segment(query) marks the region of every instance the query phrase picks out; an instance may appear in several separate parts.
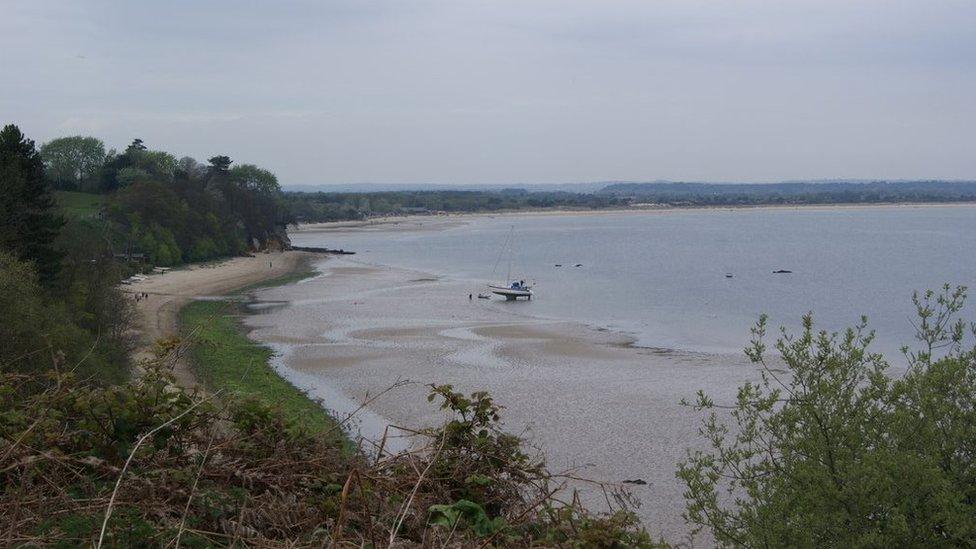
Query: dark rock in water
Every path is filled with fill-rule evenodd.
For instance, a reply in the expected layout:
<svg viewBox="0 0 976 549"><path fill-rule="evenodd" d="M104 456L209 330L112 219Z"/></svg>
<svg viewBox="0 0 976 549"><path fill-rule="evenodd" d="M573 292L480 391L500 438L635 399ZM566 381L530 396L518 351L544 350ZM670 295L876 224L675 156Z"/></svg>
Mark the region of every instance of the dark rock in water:
<svg viewBox="0 0 976 549"><path fill-rule="evenodd" d="M790 270L784 270L783 269L779 270L773 271L773 274L790 274L793 272Z"/></svg>
<svg viewBox="0 0 976 549"><path fill-rule="evenodd" d="M291 246L290 248L291 250L317 253L329 254L346 255L353 255L357 252L350 251L346 251L343 249L331 249L319 247Z"/></svg>
<svg viewBox="0 0 976 549"><path fill-rule="evenodd" d="M560 267L563 265L561 264L555 264L555 267Z"/></svg>
<svg viewBox="0 0 976 549"><path fill-rule="evenodd" d="M640 485L647 485L648 483L642 479L635 479L631 480L624 480L621 482L627 484Z"/></svg>

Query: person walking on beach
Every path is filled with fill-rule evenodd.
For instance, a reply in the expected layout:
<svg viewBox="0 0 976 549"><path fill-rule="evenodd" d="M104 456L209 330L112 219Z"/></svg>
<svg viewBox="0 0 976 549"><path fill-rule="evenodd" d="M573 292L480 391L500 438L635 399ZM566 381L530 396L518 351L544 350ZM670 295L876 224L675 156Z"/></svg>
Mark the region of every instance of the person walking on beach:
<svg viewBox="0 0 976 549"><path fill-rule="evenodd" d="M472 300L473 298L473 294L469 293L469 300Z"/></svg>

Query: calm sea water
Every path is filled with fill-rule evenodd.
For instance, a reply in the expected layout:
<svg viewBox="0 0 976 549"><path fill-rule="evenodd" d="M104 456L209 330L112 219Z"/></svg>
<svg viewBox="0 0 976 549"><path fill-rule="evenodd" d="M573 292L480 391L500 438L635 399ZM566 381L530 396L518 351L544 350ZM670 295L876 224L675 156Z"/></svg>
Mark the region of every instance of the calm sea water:
<svg viewBox="0 0 976 549"><path fill-rule="evenodd" d="M510 256L513 261L513 278L535 282L536 297L530 302L494 304L499 307L518 307L525 315L572 320L633 334L642 346L722 353L740 351L749 341L749 330L761 313L768 313L772 325L796 326L802 313L812 311L819 326L836 331L854 323L865 313L878 334L877 349L896 354L900 345L913 342L911 292L947 284L975 286L976 272L976 208L967 206L935 207L721 210L592 215L475 217L458 226L439 231L295 233L295 244L357 250L357 261L409 268L472 282L470 292L484 291L483 283L504 281ZM502 253L513 226L515 239L511 254ZM773 274L783 268L792 274Z"/></svg>

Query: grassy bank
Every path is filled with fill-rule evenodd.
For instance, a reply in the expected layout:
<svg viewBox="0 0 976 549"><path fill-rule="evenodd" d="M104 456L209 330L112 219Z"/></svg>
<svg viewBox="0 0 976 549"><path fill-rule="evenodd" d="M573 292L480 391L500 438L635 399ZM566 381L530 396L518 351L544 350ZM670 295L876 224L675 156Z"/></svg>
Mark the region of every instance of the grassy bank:
<svg viewBox="0 0 976 549"><path fill-rule="evenodd" d="M105 205L106 199L105 195L94 194L68 191L60 191L53 193L57 202L65 214L71 218L88 218L95 217L98 213Z"/></svg>
<svg viewBox="0 0 976 549"><path fill-rule="evenodd" d="M240 318L245 312L243 303L229 300L191 302L182 308L179 315L181 336L191 341L190 354L191 366L196 377L211 391L221 390L257 400L265 404L279 408L286 417L313 433L332 432L338 441L342 436L334 420L321 406L274 372L270 366L271 350L249 339ZM238 294L258 288L286 284L314 275L316 271L306 266L294 272L245 287L233 293Z"/></svg>

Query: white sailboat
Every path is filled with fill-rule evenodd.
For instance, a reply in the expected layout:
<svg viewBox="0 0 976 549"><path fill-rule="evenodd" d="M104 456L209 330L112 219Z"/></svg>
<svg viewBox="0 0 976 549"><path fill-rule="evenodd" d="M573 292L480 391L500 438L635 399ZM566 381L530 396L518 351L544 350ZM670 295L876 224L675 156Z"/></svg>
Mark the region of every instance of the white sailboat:
<svg viewBox="0 0 976 549"><path fill-rule="evenodd" d="M512 247L514 243L514 227L513 225L507 240L507 250L509 259L506 280L508 285L500 284L489 284L488 288L491 293L505 297L506 300L513 301L519 298L524 298L531 300L533 294L532 287L523 280L512 280ZM498 261L496 261L496 268L497 270Z"/></svg>
<svg viewBox="0 0 976 549"><path fill-rule="evenodd" d="M522 297L524 297L531 301L533 293L531 287L522 281L511 282L513 283L508 287L504 287L495 285L488 285L488 287L492 293L503 296L508 300L512 301Z"/></svg>

